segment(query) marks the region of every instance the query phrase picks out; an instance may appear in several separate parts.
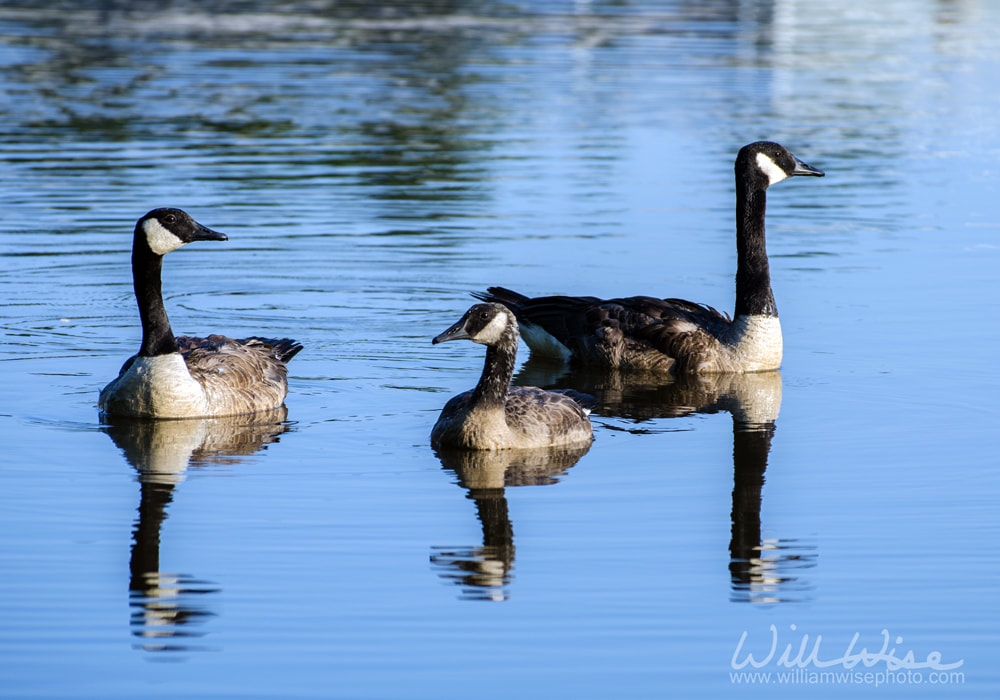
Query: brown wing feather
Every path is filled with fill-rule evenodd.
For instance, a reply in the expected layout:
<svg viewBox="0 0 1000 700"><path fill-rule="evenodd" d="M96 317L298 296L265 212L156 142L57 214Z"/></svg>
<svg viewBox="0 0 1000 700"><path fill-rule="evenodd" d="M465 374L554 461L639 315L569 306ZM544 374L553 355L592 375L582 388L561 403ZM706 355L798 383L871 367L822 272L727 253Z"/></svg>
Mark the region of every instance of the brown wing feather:
<svg viewBox="0 0 1000 700"><path fill-rule="evenodd" d="M571 433L578 433L581 440L591 434L592 428L586 411L572 397L560 392L548 391L535 387L513 387L508 394L505 411L506 421L512 430L534 435L545 434L556 436L564 436Z"/></svg>
<svg viewBox="0 0 1000 700"><path fill-rule="evenodd" d="M303 347L288 339L267 339L254 337L242 339L233 339L223 336L211 335L206 338L178 336L177 343L193 378L203 386L215 413L244 413L274 408L281 405L287 394L287 362Z"/></svg>

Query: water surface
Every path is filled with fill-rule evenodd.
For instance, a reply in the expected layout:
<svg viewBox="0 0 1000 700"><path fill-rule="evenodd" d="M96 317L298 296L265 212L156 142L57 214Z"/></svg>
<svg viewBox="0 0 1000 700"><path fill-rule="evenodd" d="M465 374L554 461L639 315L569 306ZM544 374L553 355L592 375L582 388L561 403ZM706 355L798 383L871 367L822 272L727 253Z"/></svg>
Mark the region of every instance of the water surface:
<svg viewBox="0 0 1000 700"><path fill-rule="evenodd" d="M1000 344L999 241L995 202L1000 173L999 9L987 2L790 2L478 3L136 5L7 3L0 11L0 148L5 162L0 267L0 425L6 440L0 470L0 687L8 697L329 697L362 698L719 696L736 691L752 697L994 697L997 693L998 471L995 348ZM445 400L476 383L483 351L472 344L429 345L473 302L468 293L496 283L528 293L677 295L731 311L735 262L732 161L740 145L761 138L777 139L828 176L781 183L769 193L768 248L786 344L782 371L749 377L668 381L591 375L521 357L516 383L587 390L598 398L594 444L582 454L466 455L434 452L428 432ZM96 394L140 343L128 263L133 222L151 207L178 205L231 240L191 245L165 260L164 293L175 332L294 337L307 347L293 362L286 411L253 419L157 423L101 420ZM889 679L892 660L911 652L915 664L935 653L959 675L911 665ZM778 679L787 670L851 672L848 677ZM790 661L823 637L812 661Z"/></svg>

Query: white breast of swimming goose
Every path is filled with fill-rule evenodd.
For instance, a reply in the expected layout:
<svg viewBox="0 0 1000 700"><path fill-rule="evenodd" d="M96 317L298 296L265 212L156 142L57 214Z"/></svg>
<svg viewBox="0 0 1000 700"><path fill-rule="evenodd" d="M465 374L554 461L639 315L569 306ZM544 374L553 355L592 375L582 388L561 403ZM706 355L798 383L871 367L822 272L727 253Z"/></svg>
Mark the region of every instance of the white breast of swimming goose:
<svg viewBox="0 0 1000 700"><path fill-rule="evenodd" d="M128 369L102 391L99 404L103 410L113 415L128 415L145 417L182 418L212 415L204 388L192 377L182 356L178 353L148 357L136 356Z"/></svg>
<svg viewBox="0 0 1000 700"><path fill-rule="evenodd" d="M739 315L733 321L731 326L722 341L720 362L723 366L717 371L738 372L753 372L777 369L781 364L783 352L783 343L780 322L778 316L758 315Z"/></svg>
<svg viewBox="0 0 1000 700"><path fill-rule="evenodd" d="M432 435L432 441L440 444L485 450L505 449L512 446L514 436L506 422L503 410L496 410L473 408L467 408L461 412L451 417L440 425L436 425Z"/></svg>

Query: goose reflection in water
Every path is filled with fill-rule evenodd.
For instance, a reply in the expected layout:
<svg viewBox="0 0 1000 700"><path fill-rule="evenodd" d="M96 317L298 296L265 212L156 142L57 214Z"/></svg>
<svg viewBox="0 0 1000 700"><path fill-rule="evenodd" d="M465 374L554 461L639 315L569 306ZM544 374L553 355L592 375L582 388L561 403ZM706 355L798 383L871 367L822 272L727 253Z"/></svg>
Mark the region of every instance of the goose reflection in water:
<svg viewBox="0 0 1000 700"><path fill-rule="evenodd" d="M212 596L220 591L216 585L189 575L161 571L159 558L161 529L176 488L184 479L188 469L238 462L241 457L252 454L277 441L279 435L288 430L284 406L270 411L240 416L210 419L168 420L102 417L103 428L137 471L140 485L140 501L133 531L129 582L132 634L138 639L134 647L148 651L190 652L206 649L191 640L204 636L205 632L196 628L215 615L211 608Z"/></svg>
<svg viewBox="0 0 1000 700"><path fill-rule="evenodd" d="M761 525L762 492L770 449L782 401L782 380L779 370L758 373L665 377L649 373L624 373L578 370L532 358L524 364L515 381L545 388L552 386L569 387L594 396L597 403L594 422L599 425L601 418L623 418L633 422L633 432L647 432L642 424L649 420L725 412L732 415L734 485L732 494L729 570L731 582L731 600L738 602L771 603L811 600L813 587L802 574L817 564L816 546L807 539L764 536Z"/></svg>
<svg viewBox="0 0 1000 700"><path fill-rule="evenodd" d="M436 453L444 467L457 475L459 485L468 490L467 497L474 501L483 532L483 546L460 548L437 547L430 557L432 564L438 568L442 577L462 587L462 598L481 600L503 600L508 599L515 553L513 526L509 518L506 487L554 484L590 449L590 444L580 447L559 447L487 451L477 450L437 449Z"/></svg>

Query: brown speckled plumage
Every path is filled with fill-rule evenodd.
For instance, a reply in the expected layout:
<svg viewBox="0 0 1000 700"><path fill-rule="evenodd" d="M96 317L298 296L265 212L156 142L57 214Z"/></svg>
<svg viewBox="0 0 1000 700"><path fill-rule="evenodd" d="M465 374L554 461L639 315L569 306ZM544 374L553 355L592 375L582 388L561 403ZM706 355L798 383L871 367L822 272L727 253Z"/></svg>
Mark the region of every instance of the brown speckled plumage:
<svg viewBox="0 0 1000 700"><path fill-rule="evenodd" d="M203 386L210 404L220 409L214 415L240 414L264 409L255 407L264 405L268 409L281 405L287 394L287 364L303 347L289 339L268 339L256 337L234 339L214 334L204 338L181 336L177 338L179 349L193 378Z"/></svg>

